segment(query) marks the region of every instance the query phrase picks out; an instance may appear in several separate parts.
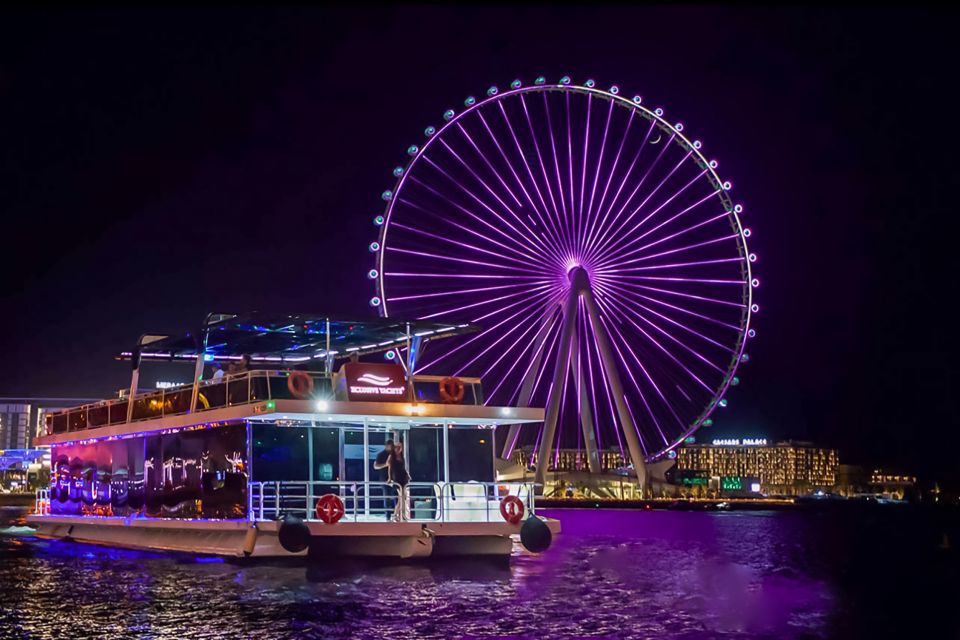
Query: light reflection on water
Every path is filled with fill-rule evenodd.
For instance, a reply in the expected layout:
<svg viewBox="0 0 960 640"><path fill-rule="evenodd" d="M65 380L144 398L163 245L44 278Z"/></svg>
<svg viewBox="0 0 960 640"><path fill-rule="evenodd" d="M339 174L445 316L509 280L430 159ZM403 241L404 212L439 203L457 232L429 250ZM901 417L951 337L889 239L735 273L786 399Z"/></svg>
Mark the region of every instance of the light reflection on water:
<svg viewBox="0 0 960 640"><path fill-rule="evenodd" d="M510 564L458 561L411 564L355 562L301 566L238 563L40 540L0 535L0 582L5 596L0 612L0 637L286 638L290 637L345 638L549 637L790 638L834 637L837 627L830 622L844 613L817 547L823 541L805 513L716 513L612 511L564 511L553 513L564 522L564 533L547 554L536 558L516 549Z"/></svg>

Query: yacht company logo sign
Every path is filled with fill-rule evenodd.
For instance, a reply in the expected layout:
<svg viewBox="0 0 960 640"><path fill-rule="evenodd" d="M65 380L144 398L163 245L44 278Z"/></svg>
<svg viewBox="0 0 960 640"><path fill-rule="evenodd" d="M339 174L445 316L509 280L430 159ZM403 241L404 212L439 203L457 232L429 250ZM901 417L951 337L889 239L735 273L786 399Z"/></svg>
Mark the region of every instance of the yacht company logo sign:
<svg viewBox="0 0 960 640"><path fill-rule="evenodd" d="M405 399L406 393L406 385L404 371L400 365L390 364L356 363L349 363L344 365L348 398L354 400L401 401Z"/></svg>

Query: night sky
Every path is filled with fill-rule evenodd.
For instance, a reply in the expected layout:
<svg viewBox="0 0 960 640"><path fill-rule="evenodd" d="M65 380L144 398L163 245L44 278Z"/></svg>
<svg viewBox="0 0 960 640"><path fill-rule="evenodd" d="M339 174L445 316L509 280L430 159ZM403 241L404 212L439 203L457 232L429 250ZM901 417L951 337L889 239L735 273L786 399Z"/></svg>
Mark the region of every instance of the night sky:
<svg viewBox="0 0 960 640"><path fill-rule="evenodd" d="M642 95L699 137L744 206L761 286L750 362L740 370L741 383L705 438L734 435L805 439L840 448L841 462L898 467L956 486L960 433L953 409L957 380L952 361L956 264L952 231L960 185L956 160L956 18L931 11L705 8L565 9L544 6L482 10L375 8L346 11L48 11L0 15L0 214L3 219L0 396L109 396L128 380L129 367L111 359L145 332L179 332L198 325L207 311L276 310L368 316L371 217L382 210L381 191L392 186L391 170L443 111L491 85L567 74Z"/></svg>

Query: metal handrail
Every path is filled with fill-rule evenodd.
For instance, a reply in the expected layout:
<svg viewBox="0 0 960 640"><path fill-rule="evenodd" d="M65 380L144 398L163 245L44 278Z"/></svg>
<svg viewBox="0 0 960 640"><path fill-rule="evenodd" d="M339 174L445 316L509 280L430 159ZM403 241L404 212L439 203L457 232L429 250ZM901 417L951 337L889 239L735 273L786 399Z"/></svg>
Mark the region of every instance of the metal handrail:
<svg viewBox="0 0 960 640"><path fill-rule="evenodd" d="M393 512L393 501L399 498L401 493L398 485L386 482L340 481L264 481L249 483L248 498L248 516L250 520L274 520L288 514L307 520L317 520L315 513L316 502L322 494L335 493L344 502L344 519L358 521L361 516L383 516ZM369 506L378 502L383 506Z"/></svg>
<svg viewBox="0 0 960 640"><path fill-rule="evenodd" d="M48 435L54 433L53 424L58 418L66 421L66 428L63 432L79 431L94 427L108 426L127 423L127 411L122 411L122 418L112 419L110 415L110 407L149 400L157 402L159 409L157 414L143 417L133 418L128 422L135 422L163 417L190 413L189 400L181 408L168 410L168 404L173 405L173 399L168 403L168 398L187 399L195 385L200 393L218 385L224 385L225 401L222 406L231 406L255 403L275 399L269 380L273 378L286 378L291 372L287 370L252 370L245 372L230 374L225 374L222 378L202 380L195 384L188 384L140 393L133 396L82 405L47 414L45 430ZM239 401L231 402L229 396L231 384L246 382L246 393L242 393ZM253 382L256 378L267 381L265 387L266 397L252 399ZM106 420L96 425L91 425L90 410L106 410ZM323 372L307 372L316 379L331 379ZM83 426L70 428L74 419ZM199 406L198 411L205 410Z"/></svg>
<svg viewBox="0 0 960 640"><path fill-rule="evenodd" d="M314 513L316 501L323 493L336 493L344 502L344 520L359 521L361 517L391 515L395 499L403 500L402 519L411 522L474 522L478 521L487 522L502 522L498 504L508 495L518 495L524 504L525 514L535 514L536 483L530 482L455 482L451 483L412 482L402 489L397 484L382 482L318 481L265 481L250 483L248 494L248 516L251 521L275 520L289 513L308 521L317 520ZM482 490L479 496L456 495L466 487ZM380 501L383 506L369 507L371 501ZM421 507L433 512L427 516L421 515ZM429 504L418 507L419 497Z"/></svg>
<svg viewBox="0 0 960 640"><path fill-rule="evenodd" d="M35 505L35 514L44 515L49 513L50 509L50 488L40 488L36 490Z"/></svg>

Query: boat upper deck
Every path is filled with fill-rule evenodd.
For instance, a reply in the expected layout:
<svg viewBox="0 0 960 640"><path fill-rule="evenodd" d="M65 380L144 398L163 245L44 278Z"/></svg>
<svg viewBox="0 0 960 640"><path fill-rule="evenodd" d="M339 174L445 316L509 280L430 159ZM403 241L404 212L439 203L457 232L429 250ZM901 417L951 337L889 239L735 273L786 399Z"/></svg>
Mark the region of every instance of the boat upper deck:
<svg viewBox="0 0 960 640"><path fill-rule="evenodd" d="M35 440L38 445L64 444L75 441L136 434L141 432L188 427L199 424L224 423L247 419L266 422L328 422L361 424L366 420L377 426L417 426L430 424L477 425L491 426L542 421L544 411L540 408L495 407L484 406L479 379L463 378L464 398L460 404L442 403L437 396L441 378L436 376L413 376L413 400L397 402L360 401L339 397L333 388L336 375L309 374L315 381L315 398L295 398L290 390L289 379L293 372L280 370L255 370L211 380L139 394L130 399L124 398L93 403L47 415L45 434ZM195 408L191 411L191 401L196 390Z"/></svg>

